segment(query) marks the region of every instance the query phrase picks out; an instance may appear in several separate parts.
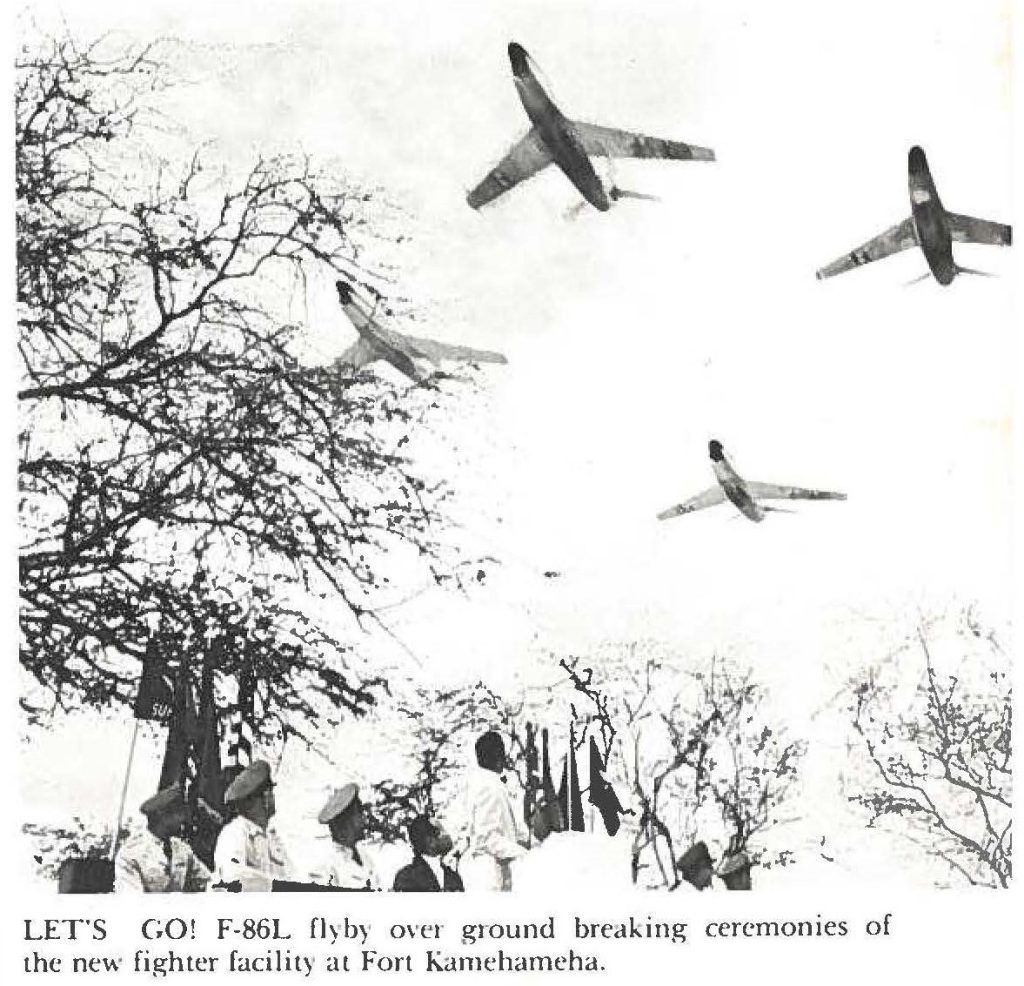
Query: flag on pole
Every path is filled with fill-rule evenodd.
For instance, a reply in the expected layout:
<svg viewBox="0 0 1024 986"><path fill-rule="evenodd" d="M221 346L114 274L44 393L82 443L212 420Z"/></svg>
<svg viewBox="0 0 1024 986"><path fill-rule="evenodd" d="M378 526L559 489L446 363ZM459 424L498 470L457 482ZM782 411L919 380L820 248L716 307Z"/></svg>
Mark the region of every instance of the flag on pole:
<svg viewBox="0 0 1024 986"><path fill-rule="evenodd" d="M219 812L223 807L223 789L221 771L220 742L213 674L215 655L209 651L204 657L204 666L200 689L199 721L197 734L198 742L198 770L189 800L194 805L200 797L210 807Z"/></svg>
<svg viewBox="0 0 1024 986"><path fill-rule="evenodd" d="M568 797L569 820L568 831L585 831L582 803L574 741L574 731L570 723L569 738L569 750L568 754L569 768Z"/></svg>
<svg viewBox="0 0 1024 986"><path fill-rule="evenodd" d="M600 812L607 832L611 837L616 834L620 826L620 815L623 809L611 785L604 776L605 764L593 736L591 736L589 746L590 769L589 800Z"/></svg>
<svg viewBox="0 0 1024 986"><path fill-rule="evenodd" d="M526 727L525 758L527 775L524 793L524 819L528 827L530 826L536 809L537 793L541 786L539 774L539 758L536 743L536 730L533 722L527 722Z"/></svg>
<svg viewBox="0 0 1024 986"><path fill-rule="evenodd" d="M542 729L542 783L543 797L545 802L552 805L558 801L558 796L555 790L552 777L549 750L549 734L547 728Z"/></svg>
<svg viewBox="0 0 1024 986"><path fill-rule="evenodd" d="M245 768L252 763L255 740L255 676L251 657L247 654L238 673L238 690L236 704L232 710L229 728L228 759L234 767Z"/></svg>
<svg viewBox="0 0 1024 986"><path fill-rule="evenodd" d="M223 825L225 812L223 798L225 783L221 770L220 741L213 674L217 641L213 640L204 655L204 664L200 690L200 702L197 741L193 746L194 756L198 761L195 777L188 792L188 800L190 819L190 844L193 850L207 865L212 867L216 840Z"/></svg>
<svg viewBox="0 0 1024 986"><path fill-rule="evenodd" d="M133 708L134 718L141 720L153 720L165 722L171 717L174 708L175 696L175 679L163 646L161 632L150 632L143 660L139 688Z"/></svg>
<svg viewBox="0 0 1024 986"><path fill-rule="evenodd" d="M198 760L197 741L200 741L199 723L187 660L182 660L178 667L173 694L173 705L169 723L167 742L158 789L161 790L174 784L180 784L184 792L188 792L198 773Z"/></svg>

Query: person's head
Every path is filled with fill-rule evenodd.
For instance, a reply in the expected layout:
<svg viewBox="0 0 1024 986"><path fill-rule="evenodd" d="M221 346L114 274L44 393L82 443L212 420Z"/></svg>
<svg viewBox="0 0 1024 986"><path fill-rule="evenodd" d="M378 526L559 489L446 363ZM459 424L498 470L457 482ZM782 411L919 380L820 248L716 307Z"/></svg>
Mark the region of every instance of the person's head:
<svg viewBox="0 0 1024 986"><path fill-rule="evenodd" d="M678 859L676 865L681 877L700 891L710 886L714 875L714 866L705 842L698 842Z"/></svg>
<svg viewBox="0 0 1024 986"><path fill-rule="evenodd" d="M160 791L141 805L140 810L146 818L148 830L157 838L166 839L172 836L180 836L183 832L187 818L187 808L183 793L179 785L175 784Z"/></svg>
<svg viewBox="0 0 1024 986"><path fill-rule="evenodd" d="M452 839L439 824L433 822L425 815L420 815L413 819L408 826L408 837L414 852L419 855L437 857L443 856L452 849Z"/></svg>
<svg viewBox="0 0 1024 986"><path fill-rule="evenodd" d="M237 813L265 829L276 811L274 789L269 764L262 760L257 760L244 769L235 779L225 792L224 799L226 805Z"/></svg>
<svg viewBox="0 0 1024 986"><path fill-rule="evenodd" d="M475 744L475 752L478 765L485 769L500 773L507 767L503 741L499 733L491 729L479 737Z"/></svg>
<svg viewBox="0 0 1024 986"><path fill-rule="evenodd" d="M318 816L318 822L327 825L333 842L352 848L365 836L366 826L365 810L359 798L357 784L349 783L334 791Z"/></svg>
<svg viewBox="0 0 1024 986"><path fill-rule="evenodd" d="M751 890L751 863L749 857L741 850L728 855L719 868L718 873L729 890Z"/></svg>

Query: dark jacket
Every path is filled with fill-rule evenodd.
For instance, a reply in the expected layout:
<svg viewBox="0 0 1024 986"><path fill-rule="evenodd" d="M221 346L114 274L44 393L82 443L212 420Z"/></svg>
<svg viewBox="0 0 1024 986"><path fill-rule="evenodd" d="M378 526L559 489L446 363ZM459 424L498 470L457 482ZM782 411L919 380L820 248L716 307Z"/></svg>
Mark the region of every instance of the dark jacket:
<svg viewBox="0 0 1024 986"><path fill-rule="evenodd" d="M421 855L414 854L412 862L399 870L395 875L393 890L401 892L442 892L432 868ZM443 892L461 892L465 889L461 878L456 872L441 864L444 880Z"/></svg>

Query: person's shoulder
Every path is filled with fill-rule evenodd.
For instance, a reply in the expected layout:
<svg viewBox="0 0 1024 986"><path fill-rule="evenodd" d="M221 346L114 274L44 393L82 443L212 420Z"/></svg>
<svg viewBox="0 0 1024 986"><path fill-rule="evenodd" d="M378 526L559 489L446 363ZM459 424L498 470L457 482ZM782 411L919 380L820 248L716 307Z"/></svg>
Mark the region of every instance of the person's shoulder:
<svg viewBox="0 0 1024 986"><path fill-rule="evenodd" d="M444 879L445 885L451 884L450 889L456 891L464 891L464 886L462 878L456 870L442 863L441 866Z"/></svg>
<svg viewBox="0 0 1024 986"><path fill-rule="evenodd" d="M400 891L410 889L417 881L417 876L418 868L415 858L408 863L399 868L395 874L393 884L393 890Z"/></svg>
<svg viewBox="0 0 1024 986"><path fill-rule="evenodd" d="M146 829L136 829L125 838L118 849L117 858L126 860L150 854L159 845L154 836Z"/></svg>

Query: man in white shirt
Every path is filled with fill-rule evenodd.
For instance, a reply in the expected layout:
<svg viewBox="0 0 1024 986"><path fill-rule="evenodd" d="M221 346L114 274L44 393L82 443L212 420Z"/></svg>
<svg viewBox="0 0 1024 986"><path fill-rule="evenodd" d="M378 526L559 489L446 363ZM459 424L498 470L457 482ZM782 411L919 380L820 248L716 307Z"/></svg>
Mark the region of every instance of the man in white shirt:
<svg viewBox="0 0 1024 986"><path fill-rule="evenodd" d="M518 829L513 803L500 776L507 764L503 742L498 732L488 731L479 737L475 745L477 767L467 780L466 799L468 822L468 847L459 868L468 891L483 890L509 891L512 887L512 862L526 853L525 838Z"/></svg>
<svg viewBox="0 0 1024 986"><path fill-rule="evenodd" d="M269 766L264 760L256 760L239 774L225 792L224 801L227 806L237 812L237 816L222 829L217 839L214 857L214 873L211 888L223 883L247 891L270 891L274 880L289 880L292 868L284 847L275 833L269 830L269 822L276 811L274 787Z"/></svg>
<svg viewBox="0 0 1024 986"><path fill-rule="evenodd" d="M359 844L366 832L365 810L358 796L358 786L352 782L334 791L318 816L318 822L328 826L331 841L310 873L310 881L321 885L356 891L373 891L381 889L375 868L359 849Z"/></svg>

